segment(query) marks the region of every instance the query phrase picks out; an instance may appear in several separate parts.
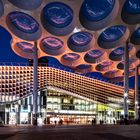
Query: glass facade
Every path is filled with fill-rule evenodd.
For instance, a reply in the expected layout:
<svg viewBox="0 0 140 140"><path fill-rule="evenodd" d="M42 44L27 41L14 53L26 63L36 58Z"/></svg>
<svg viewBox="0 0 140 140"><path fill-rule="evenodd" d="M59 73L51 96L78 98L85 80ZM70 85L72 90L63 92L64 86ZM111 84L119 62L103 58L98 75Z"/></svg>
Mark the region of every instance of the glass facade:
<svg viewBox="0 0 140 140"><path fill-rule="evenodd" d="M64 92L56 90L49 90L45 91L45 90L41 92L40 92L38 96L38 118L40 118L43 124L53 124L55 123L59 124L61 119L63 124L91 124L92 120L96 118L96 123L100 123L101 121L105 124L112 124L114 120L116 121L121 119L123 113L122 108L115 107L92 100L77 98L79 97L69 95ZM32 124L31 117L32 119L32 96L29 96L18 101L13 104L8 104L4 106L3 105L3 110L1 114L1 121L2 119L5 124L15 125L16 124ZM134 116L134 112L130 110L130 117L133 118ZM2 116L3 113L3 118Z"/></svg>

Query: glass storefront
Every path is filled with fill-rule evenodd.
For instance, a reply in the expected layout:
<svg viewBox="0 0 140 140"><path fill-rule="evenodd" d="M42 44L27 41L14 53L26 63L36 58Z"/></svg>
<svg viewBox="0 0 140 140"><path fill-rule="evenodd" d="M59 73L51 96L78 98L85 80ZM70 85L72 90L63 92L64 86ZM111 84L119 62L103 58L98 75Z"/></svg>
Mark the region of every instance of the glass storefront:
<svg viewBox="0 0 140 140"><path fill-rule="evenodd" d="M115 107L108 106L95 101L90 101L82 99L61 93L52 91L50 91L49 93L48 91L47 102L47 123L52 124L53 124L55 119L56 119L57 124L60 120L62 120L64 124L70 123L73 124L90 124L93 119L96 119L96 122L99 123L102 121L103 123L108 124L112 124L118 120L120 119L121 113L120 113L122 109L116 105L116 109ZM119 109L121 110L116 110ZM133 114L134 116L134 111Z"/></svg>
<svg viewBox="0 0 140 140"><path fill-rule="evenodd" d="M46 96L46 92L44 92L45 94L41 94L41 98L37 98L41 100L41 101L42 102L38 101L38 108L41 108L37 111L39 112L38 117L38 121L41 125L45 123L52 124L57 124L61 123L66 124L91 124L92 120L96 118L96 123L100 123L101 121L106 124L111 124L115 121L120 120L122 115L122 108L118 107L112 107L106 104L102 104L96 101L89 100L87 99L83 99L62 93L58 91L54 91L48 90L47 92L47 96ZM3 113L5 114L4 119L5 124L15 125L16 124L32 124L32 96L26 98L11 104L5 106L5 110ZM133 119L134 114L134 110L130 114L130 115Z"/></svg>

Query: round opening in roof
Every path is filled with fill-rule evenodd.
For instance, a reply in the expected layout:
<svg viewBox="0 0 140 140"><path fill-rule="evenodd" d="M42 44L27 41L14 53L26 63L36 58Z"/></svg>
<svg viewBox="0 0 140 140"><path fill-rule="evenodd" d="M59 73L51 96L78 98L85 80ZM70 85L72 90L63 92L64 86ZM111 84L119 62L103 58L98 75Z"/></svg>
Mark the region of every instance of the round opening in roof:
<svg viewBox="0 0 140 140"><path fill-rule="evenodd" d="M87 73L92 72L93 68L92 65L88 64L82 64L78 65L75 69L76 72L81 73Z"/></svg>
<svg viewBox="0 0 140 140"><path fill-rule="evenodd" d="M114 61L121 61L123 59L124 55L124 47L126 46L122 46L120 47L119 47L115 49L110 53L109 58ZM129 45L129 49L128 47L129 51L130 55L131 53L130 52L135 48L131 45Z"/></svg>
<svg viewBox="0 0 140 140"><path fill-rule="evenodd" d="M133 14L140 14L140 1L138 0L128 0L124 3L124 7L123 7L128 13Z"/></svg>
<svg viewBox="0 0 140 140"><path fill-rule="evenodd" d="M112 26L103 31L100 35L98 39L98 43L101 48L107 49L111 49L117 46L119 46L125 43L129 36L129 32L127 27L123 25L115 25L117 26Z"/></svg>
<svg viewBox="0 0 140 140"><path fill-rule="evenodd" d="M34 55L34 53L35 49L33 44L26 42L16 42L18 43L14 44L14 46L12 46L14 51L15 51L15 53L22 57L29 59L33 59Z"/></svg>
<svg viewBox="0 0 140 140"><path fill-rule="evenodd" d="M121 71L119 70L118 70L114 69L116 70L111 70L104 73L103 75L105 78L109 78L109 79L117 77L122 75Z"/></svg>
<svg viewBox="0 0 140 140"><path fill-rule="evenodd" d="M99 21L105 18L106 17L107 17L114 7L115 3L115 0L97 0L99 1L95 0L85 0L82 5L81 9L81 13L82 11L84 18L85 16L88 20L95 21Z"/></svg>
<svg viewBox="0 0 140 140"><path fill-rule="evenodd" d="M18 42L17 41L16 46L25 52L29 53L33 53L34 51L34 45L30 43L26 42Z"/></svg>
<svg viewBox="0 0 140 140"><path fill-rule="evenodd" d="M29 41L34 41L40 38L41 34L41 30L39 25L37 21L34 18L27 14L22 12L15 11L13 12L12 12L8 14L6 19L7 23L8 26L12 33L19 37L19 38Z"/></svg>
<svg viewBox="0 0 140 140"><path fill-rule="evenodd" d="M63 64L67 66L74 67L80 63L80 55L75 53L66 53L68 54L64 54L61 58L62 65Z"/></svg>
<svg viewBox="0 0 140 140"><path fill-rule="evenodd" d="M93 30L95 31L103 28L109 25L117 15L117 12L119 8L119 4L117 0L97 0L99 1L95 0L85 0L82 4L81 9L80 7L80 12L79 16L81 24L86 28L89 30Z"/></svg>
<svg viewBox="0 0 140 140"><path fill-rule="evenodd" d="M94 46L95 41L92 41L93 37L94 36L90 33L86 32L78 32L70 36L67 43L69 48L74 51L77 52L84 52L88 50L92 47Z"/></svg>
<svg viewBox="0 0 140 140"><path fill-rule="evenodd" d="M65 54L61 57L64 59L70 61L74 61L80 58L80 55L79 55L75 53L67 53L69 54Z"/></svg>
<svg viewBox="0 0 140 140"><path fill-rule="evenodd" d="M105 71L110 69L110 65L111 67L113 63L112 61L103 61L105 62L101 62L101 63L96 65L95 69L98 71Z"/></svg>
<svg viewBox="0 0 140 140"><path fill-rule="evenodd" d="M45 37L47 38L43 38L40 43L40 47L42 51L50 55L58 55L62 54L65 50L64 49L64 45L63 41L58 38L54 37Z"/></svg>
<svg viewBox="0 0 140 140"><path fill-rule="evenodd" d="M61 36L68 34L72 32L74 28L74 14L72 9L67 5L61 2L52 2L50 3L49 3L44 7L42 11L41 16L42 23L45 29L49 32L54 35Z"/></svg>
<svg viewBox="0 0 140 140"><path fill-rule="evenodd" d="M121 16L122 16L122 20L128 24L133 24L131 25L138 24L140 23L140 1L138 0L126 0L123 6Z"/></svg>
<svg viewBox="0 0 140 140"><path fill-rule="evenodd" d="M106 53L102 50L93 50L89 51L89 52L85 54L84 58L86 62L91 63L97 63L101 61L102 61L102 56Z"/></svg>

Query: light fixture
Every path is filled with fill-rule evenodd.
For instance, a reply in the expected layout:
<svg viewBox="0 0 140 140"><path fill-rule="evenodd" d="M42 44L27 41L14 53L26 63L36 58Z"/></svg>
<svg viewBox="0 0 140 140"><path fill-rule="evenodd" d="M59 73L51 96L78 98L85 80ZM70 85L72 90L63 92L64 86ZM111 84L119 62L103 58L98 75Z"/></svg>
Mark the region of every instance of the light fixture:
<svg viewBox="0 0 140 140"><path fill-rule="evenodd" d="M138 101L135 101L136 106L138 103Z"/></svg>
<svg viewBox="0 0 140 140"><path fill-rule="evenodd" d="M130 100L127 100L127 103L130 103Z"/></svg>
<svg viewBox="0 0 140 140"><path fill-rule="evenodd" d="M127 97L128 95L128 93L124 93L124 97Z"/></svg>

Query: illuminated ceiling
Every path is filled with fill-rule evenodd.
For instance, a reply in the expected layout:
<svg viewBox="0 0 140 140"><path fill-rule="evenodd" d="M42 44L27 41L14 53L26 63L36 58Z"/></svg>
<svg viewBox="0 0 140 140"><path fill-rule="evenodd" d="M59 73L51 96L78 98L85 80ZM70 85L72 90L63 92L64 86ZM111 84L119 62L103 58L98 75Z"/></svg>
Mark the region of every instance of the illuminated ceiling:
<svg viewBox="0 0 140 140"><path fill-rule="evenodd" d="M0 14L1 18L0 24L9 31L13 38L11 46L15 53L20 56L28 59L32 59L34 51L33 41L38 40L38 52L39 58L47 56L51 56L59 60L63 65L76 69L74 70L80 73L95 72L101 72L105 78L109 78L113 82L123 80L123 73L124 61L123 57L125 44L127 40L130 40L129 48L129 52L130 76L134 76L136 66L139 65L140 51L139 47L140 43L140 29L139 25L140 19L140 0L84 0L58 0L57 2L52 0L27 0L29 1L21 0L0 0Z"/></svg>

